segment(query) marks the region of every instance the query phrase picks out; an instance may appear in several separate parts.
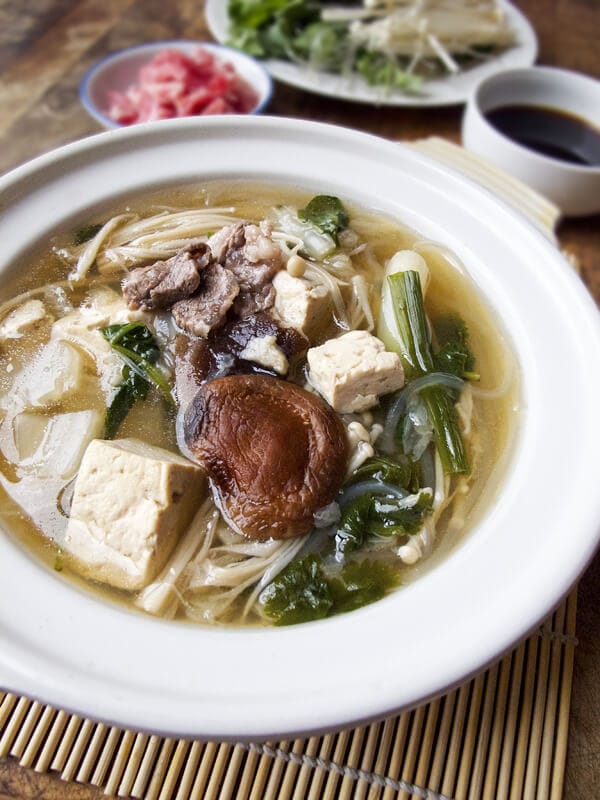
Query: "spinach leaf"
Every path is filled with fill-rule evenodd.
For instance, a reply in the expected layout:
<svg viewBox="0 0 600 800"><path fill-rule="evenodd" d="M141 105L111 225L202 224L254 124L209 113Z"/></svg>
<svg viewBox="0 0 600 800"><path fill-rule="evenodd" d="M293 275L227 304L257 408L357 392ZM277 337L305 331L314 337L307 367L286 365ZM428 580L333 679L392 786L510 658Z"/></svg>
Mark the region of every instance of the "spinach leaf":
<svg viewBox="0 0 600 800"><path fill-rule="evenodd" d="M115 324L102 329L102 335L125 362L122 371L122 379L112 399L105 418L105 438L110 439L114 438L120 426L133 406L137 401L145 398L151 384L155 385L163 394L169 403L173 406L173 400L168 382L162 372L155 366L160 354L159 348L151 332L143 323L133 322L124 324Z"/></svg>
<svg viewBox="0 0 600 800"><path fill-rule="evenodd" d="M260 598L264 613L277 625L295 624L323 618L356 609L381 598L400 583L394 564L377 560L351 561L330 574L319 555L311 554L292 561L263 591Z"/></svg>
<svg viewBox="0 0 600 800"><path fill-rule="evenodd" d="M312 554L291 562L282 571L263 591L260 598L267 616L278 625L294 624L326 617L329 613L333 604L330 587L325 575L320 557Z"/></svg>
<svg viewBox="0 0 600 800"><path fill-rule="evenodd" d="M338 197L327 195L318 195L313 198L304 209L298 210L298 217L302 220L312 223L329 235L338 243L338 232L349 225L349 216Z"/></svg>
<svg viewBox="0 0 600 800"><path fill-rule="evenodd" d="M385 596L391 589L395 588L401 583L395 566L388 561L364 559L360 561L351 561L345 564L339 575L331 579L330 588L333 601L333 613L342 613L350 611L371 603Z"/></svg>
<svg viewBox="0 0 600 800"><path fill-rule="evenodd" d="M357 497L349 503L344 510L335 535L335 548L337 557L342 557L360 548L371 535L384 536L409 535L415 534L421 529L425 516L431 512L432 504L432 491L426 488L401 500L366 494Z"/></svg>
<svg viewBox="0 0 600 800"><path fill-rule="evenodd" d="M351 485L357 482L369 479L373 479L407 489L412 489L414 482L414 466L405 458L401 461L392 459L382 455L376 455L366 461L354 471L347 482L347 485Z"/></svg>
<svg viewBox="0 0 600 800"><path fill-rule="evenodd" d="M475 359L469 344L469 336L467 326L461 318L455 315L446 315L436 320L434 326L436 336L441 346L437 353L433 355L435 367L438 371L450 373L459 377L467 379L477 380L479 376L473 371L475 366Z"/></svg>

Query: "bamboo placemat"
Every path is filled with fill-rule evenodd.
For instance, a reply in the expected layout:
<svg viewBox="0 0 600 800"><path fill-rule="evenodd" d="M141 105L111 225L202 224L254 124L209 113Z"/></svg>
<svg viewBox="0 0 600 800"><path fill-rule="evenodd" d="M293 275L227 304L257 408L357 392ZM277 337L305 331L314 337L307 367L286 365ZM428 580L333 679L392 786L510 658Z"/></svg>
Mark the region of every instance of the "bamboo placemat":
<svg viewBox="0 0 600 800"><path fill-rule="evenodd" d="M458 689L417 709L359 728L311 738L261 744L177 740L143 734L101 724L10 694L0 694L0 758L10 756L38 772L56 772L64 781L75 781L101 787L107 795L157 800L311 800L321 799L409 800L558 800L562 798L575 639L576 591L528 639L498 663Z"/></svg>
<svg viewBox="0 0 600 800"><path fill-rule="evenodd" d="M576 589L535 633L492 667L458 689L416 709L371 724L326 735L288 741L259 743L229 743L163 738L98 723L10 693L0 693L0 758L10 757L38 772L54 772L63 779L100 787L107 795L152 800L275 800L393 800L558 800L562 798L575 644ZM558 210L540 196L457 147L437 138L416 143L412 146L455 167L489 187L530 216L552 238Z"/></svg>

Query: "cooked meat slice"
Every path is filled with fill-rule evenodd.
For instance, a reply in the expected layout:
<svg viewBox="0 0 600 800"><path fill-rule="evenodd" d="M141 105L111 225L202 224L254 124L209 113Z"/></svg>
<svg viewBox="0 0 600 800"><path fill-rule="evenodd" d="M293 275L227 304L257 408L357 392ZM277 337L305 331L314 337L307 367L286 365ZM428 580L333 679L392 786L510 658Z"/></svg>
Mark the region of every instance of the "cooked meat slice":
<svg viewBox="0 0 600 800"><path fill-rule="evenodd" d="M240 317L244 318L269 309L274 305L275 299L275 291L273 285L269 282L259 289L252 291L241 291L234 303L234 312Z"/></svg>
<svg viewBox="0 0 600 800"><path fill-rule="evenodd" d="M312 528L314 512L333 501L344 478L347 456L347 441L342 421L324 401L294 384L263 375L246 375L220 378L204 384L198 391L183 418L183 436L187 452L208 471L215 500L229 524L239 532L255 540L279 539L305 534Z"/></svg>
<svg viewBox="0 0 600 800"><path fill-rule="evenodd" d="M244 227L248 222L240 221L220 229L209 238L209 245L214 259L224 266L228 252L232 251L236 251L244 246L245 240Z"/></svg>
<svg viewBox="0 0 600 800"><path fill-rule="evenodd" d="M195 292L200 283L200 274L213 260L210 248L204 243L196 243L180 250L173 258L157 262L149 266L136 268L124 279L122 287L124 297L130 309L150 310L167 308L174 303L191 295Z"/></svg>
<svg viewBox="0 0 600 800"><path fill-rule="evenodd" d="M172 314L175 321L180 328L195 336L206 337L211 330L221 324L239 292L239 285L232 273L216 263L212 263L203 270L198 290L194 296L178 301L172 307Z"/></svg>
<svg viewBox="0 0 600 800"><path fill-rule="evenodd" d="M235 313L242 317L271 307L274 303L275 295L271 282L272 277L283 267L280 247L271 239L272 227L268 221L263 221L258 225L246 222L239 222L218 231L209 241L214 258L226 268L232 271L240 286L240 294L234 306Z"/></svg>

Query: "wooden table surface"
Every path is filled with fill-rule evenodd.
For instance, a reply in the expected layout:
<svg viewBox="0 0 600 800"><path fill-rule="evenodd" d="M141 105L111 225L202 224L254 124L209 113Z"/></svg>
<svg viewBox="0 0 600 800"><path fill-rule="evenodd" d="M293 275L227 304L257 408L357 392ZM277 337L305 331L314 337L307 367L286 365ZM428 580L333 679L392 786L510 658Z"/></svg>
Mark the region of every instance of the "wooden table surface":
<svg viewBox="0 0 600 800"><path fill-rule="evenodd" d="M0 173L58 145L98 132L100 127L85 113L78 100L78 85L86 69L106 53L140 42L173 38L209 39L200 0L38 0L26 3L19 0L0 0ZM580 582L577 624L578 645L576 653L564 800L580 800L600 797L600 556L596 557ZM269 109L270 114L336 123L398 140L437 135L459 142L461 107L438 109L376 109L320 97L278 84ZM538 62L577 70L600 78L600 0L518 0L517 4L530 19L538 35L540 46ZM102 796L96 789L63 783L56 778L33 773L8 760L0 760L0 798L94 798ZM600 216L562 222L557 232L562 246L578 257L584 282L600 303Z"/></svg>

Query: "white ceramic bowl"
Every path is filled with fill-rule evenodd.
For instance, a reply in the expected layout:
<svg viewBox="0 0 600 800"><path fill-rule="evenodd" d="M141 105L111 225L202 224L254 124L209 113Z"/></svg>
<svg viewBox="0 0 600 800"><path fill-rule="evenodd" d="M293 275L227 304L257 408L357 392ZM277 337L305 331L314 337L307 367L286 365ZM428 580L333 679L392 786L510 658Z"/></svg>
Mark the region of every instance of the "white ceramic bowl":
<svg viewBox="0 0 600 800"><path fill-rule="evenodd" d="M600 81L578 73L553 67L533 67L506 70L480 82L469 97L463 117L462 138L465 147L519 178L554 202L565 216L576 216L600 212L600 166L583 166L562 161L527 148L497 130L485 116L490 110L509 105L534 106L557 109L585 120L600 132Z"/></svg>
<svg viewBox="0 0 600 800"><path fill-rule="evenodd" d="M305 187L309 191L330 193L397 218L431 238L443 242L461 258L511 338L522 372L522 417L509 472L497 498L474 531L436 567L384 600L342 616L283 629L213 629L143 617L87 594L44 567L10 536L0 532L0 686L67 709L135 729L214 738L262 738L328 729L377 717L412 706L453 687L493 660L534 628L567 592L592 557L599 539L600 499L597 482L600 471L600 322L596 307L569 265L540 232L486 190L410 149L354 131L295 120L264 117L223 117L169 121L120 129L77 142L31 162L0 179L4 207L0 228L0 274L5 282L18 262L59 226L82 223L100 206L121 204L129 194L190 181L240 179Z"/></svg>
<svg viewBox="0 0 600 800"><path fill-rule="evenodd" d="M149 62L158 53L167 49L177 50L187 55L191 54L199 47L214 55L219 62L232 64L239 76L255 90L258 99L256 104L250 113L255 114L261 113L270 101L273 89L272 78L260 62L241 52L225 46L208 42L180 40L169 40L142 44L115 52L103 58L89 69L83 78L79 90L80 100L89 114L104 127L108 129L122 127L119 123L107 116L110 103L109 95L110 91L124 92L137 82L140 68Z"/></svg>

